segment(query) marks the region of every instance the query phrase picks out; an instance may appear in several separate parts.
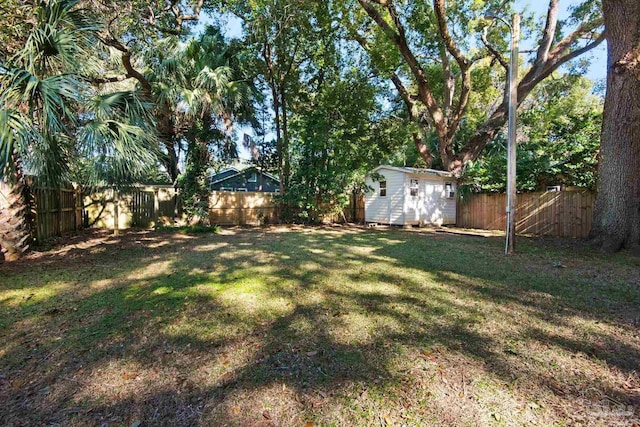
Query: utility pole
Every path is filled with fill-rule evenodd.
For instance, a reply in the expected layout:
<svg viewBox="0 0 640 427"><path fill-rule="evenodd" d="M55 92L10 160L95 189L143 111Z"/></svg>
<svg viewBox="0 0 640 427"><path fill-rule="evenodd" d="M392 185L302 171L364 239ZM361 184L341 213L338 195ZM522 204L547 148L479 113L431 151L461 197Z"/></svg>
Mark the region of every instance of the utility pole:
<svg viewBox="0 0 640 427"><path fill-rule="evenodd" d="M509 99L508 122L507 176L507 202L506 211L507 221L505 251L506 256L515 253L516 221L517 191L516 182L516 153L517 149L516 136L518 95L517 92L518 70L519 43L520 33L520 15L516 13L512 16L511 35L511 47L509 77Z"/></svg>

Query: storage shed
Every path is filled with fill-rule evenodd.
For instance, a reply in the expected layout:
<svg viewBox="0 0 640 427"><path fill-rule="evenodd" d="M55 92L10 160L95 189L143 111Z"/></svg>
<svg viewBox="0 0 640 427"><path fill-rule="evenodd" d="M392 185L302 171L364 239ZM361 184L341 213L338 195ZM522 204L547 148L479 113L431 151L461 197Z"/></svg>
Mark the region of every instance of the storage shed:
<svg viewBox="0 0 640 427"><path fill-rule="evenodd" d="M379 166L366 176L366 183L369 188L365 197L365 222L395 225L441 225L456 224L456 183L452 174L447 172L435 170L404 167Z"/></svg>

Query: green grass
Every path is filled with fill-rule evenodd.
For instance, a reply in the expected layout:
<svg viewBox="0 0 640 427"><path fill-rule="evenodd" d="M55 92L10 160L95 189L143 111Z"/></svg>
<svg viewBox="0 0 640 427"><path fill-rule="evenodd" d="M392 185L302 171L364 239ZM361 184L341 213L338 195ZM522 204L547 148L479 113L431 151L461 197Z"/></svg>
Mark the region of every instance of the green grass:
<svg viewBox="0 0 640 427"><path fill-rule="evenodd" d="M640 413L640 337L640 271L638 259L624 254L608 258L575 242L520 239L517 256L502 257L502 239L418 231L273 227L200 234L166 232L132 233L116 238L91 237L21 262L0 267L0 425L130 425L139 420L145 425L347 425L567 425L575 423L594 425L632 425Z"/></svg>

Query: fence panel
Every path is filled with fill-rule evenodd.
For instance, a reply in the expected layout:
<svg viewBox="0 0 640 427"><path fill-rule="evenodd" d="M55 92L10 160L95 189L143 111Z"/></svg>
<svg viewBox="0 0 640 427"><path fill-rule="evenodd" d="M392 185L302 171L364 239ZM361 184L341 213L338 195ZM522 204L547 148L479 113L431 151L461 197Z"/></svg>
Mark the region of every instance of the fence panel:
<svg viewBox="0 0 640 427"><path fill-rule="evenodd" d="M587 237L591 227L593 208L595 201L595 194L590 191L565 191L561 192L539 192L518 194L517 199L516 228L517 233L549 236L583 238ZM475 194L458 202L458 212L457 227L472 228L491 230L504 230L506 226L506 194Z"/></svg>
<svg viewBox="0 0 640 427"><path fill-rule="evenodd" d="M252 192L213 191L210 198L209 218L211 223L222 225L256 225L276 222L278 217L277 208L273 194L269 193Z"/></svg>
<svg viewBox="0 0 640 427"><path fill-rule="evenodd" d="M85 195L84 202L88 225L103 228L113 229L115 225L115 200L117 195L118 213L118 229L125 229L133 227L147 228L159 223L173 223L176 216L179 216L179 196L173 186L163 185L131 187L117 191L111 188L97 189Z"/></svg>
<svg viewBox="0 0 640 427"><path fill-rule="evenodd" d="M146 186L120 190L118 196L118 224L120 229L135 227L149 227L156 223L173 223L175 218L182 218L180 196L173 187L165 186ZM268 223L278 223L279 213L274 193L221 191L213 191L210 196L209 217L211 223L222 225L256 225ZM101 189L85 195L85 207L88 225L110 229L114 227L114 199L116 195L113 189ZM345 218L351 222L364 222L364 195L352 196L351 202L344 210L344 215L335 215L326 219L341 223Z"/></svg>
<svg viewBox="0 0 640 427"><path fill-rule="evenodd" d="M35 236L38 241L43 241L55 236L60 236L66 233L76 231L82 227L82 215L81 194L79 190L71 189L33 188L32 193L34 198L35 216L36 223Z"/></svg>

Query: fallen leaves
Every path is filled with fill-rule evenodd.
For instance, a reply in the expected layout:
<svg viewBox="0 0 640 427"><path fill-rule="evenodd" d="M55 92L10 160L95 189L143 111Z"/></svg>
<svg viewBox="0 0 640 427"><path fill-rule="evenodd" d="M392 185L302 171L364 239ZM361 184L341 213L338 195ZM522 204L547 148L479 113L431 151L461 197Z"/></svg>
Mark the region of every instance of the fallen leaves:
<svg viewBox="0 0 640 427"><path fill-rule="evenodd" d="M433 362L435 362L437 359L433 353L430 349L424 349L421 354L423 358Z"/></svg>
<svg viewBox="0 0 640 427"><path fill-rule="evenodd" d="M548 381L547 386L555 395L560 396L564 396L567 394L566 393L560 385L552 381Z"/></svg>
<svg viewBox="0 0 640 427"><path fill-rule="evenodd" d="M640 391L640 386L635 385L630 383L631 382L625 382L622 384L622 388L625 390L632 391Z"/></svg>

